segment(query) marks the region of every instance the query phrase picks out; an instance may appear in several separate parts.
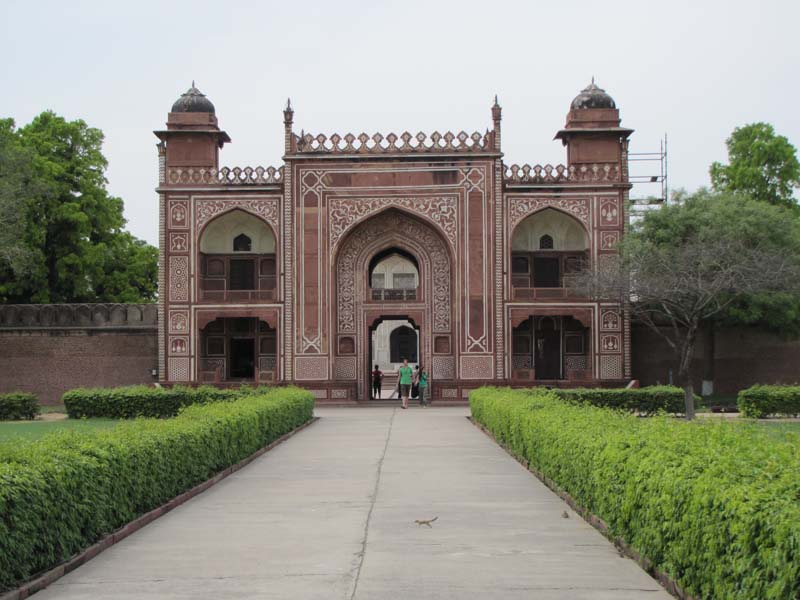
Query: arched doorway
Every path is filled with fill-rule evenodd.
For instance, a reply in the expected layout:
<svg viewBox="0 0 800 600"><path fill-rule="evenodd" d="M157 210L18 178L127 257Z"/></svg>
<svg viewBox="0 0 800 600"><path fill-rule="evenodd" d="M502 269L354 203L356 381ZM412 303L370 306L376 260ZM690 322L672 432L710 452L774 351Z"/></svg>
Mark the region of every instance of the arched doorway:
<svg viewBox="0 0 800 600"><path fill-rule="evenodd" d="M243 210L236 209L216 217L206 225L200 236L199 255L200 276L198 280L200 301L213 302L227 301L232 302L275 301L277 292L276 238L270 226L260 218Z"/></svg>
<svg viewBox="0 0 800 600"><path fill-rule="evenodd" d="M436 366L444 364L451 372L454 362L453 349L457 347L452 315L452 257L445 238L435 226L397 209L389 209L361 222L344 238L335 254L333 279L337 293L332 312L332 321L336 329L334 377L339 382L356 379L359 399L369 398L369 374L373 367L371 349L374 322L396 317L413 321L417 331L418 361L426 366L436 379Z"/></svg>
<svg viewBox="0 0 800 600"><path fill-rule="evenodd" d="M512 238L511 277L513 299L522 300L557 297L566 294L557 292L568 287L569 276L585 268L588 260L589 238L584 226L576 219L556 209L546 208L527 217L515 228Z"/></svg>
<svg viewBox="0 0 800 600"><path fill-rule="evenodd" d="M205 323L199 330L199 352L200 356L199 373L199 381L216 382L232 381L236 382L273 383L277 380L277 330L268 323L256 317L221 316Z"/></svg>

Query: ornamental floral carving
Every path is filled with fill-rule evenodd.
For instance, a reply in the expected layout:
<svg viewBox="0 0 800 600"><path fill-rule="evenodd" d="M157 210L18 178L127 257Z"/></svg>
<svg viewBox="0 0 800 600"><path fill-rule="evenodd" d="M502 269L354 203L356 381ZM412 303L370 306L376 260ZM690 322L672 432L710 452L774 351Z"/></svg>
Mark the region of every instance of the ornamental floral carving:
<svg viewBox="0 0 800 600"><path fill-rule="evenodd" d="M269 223L275 231L279 231L279 200L275 198L247 199L201 199L196 199L195 212L195 227L197 232L211 220L215 217L229 210L239 209L256 214Z"/></svg>
<svg viewBox="0 0 800 600"><path fill-rule="evenodd" d="M432 227L402 213L397 211L389 211L373 217L362 226L358 228L348 237L339 253L336 266L339 293L337 306L338 320L337 319L339 333L356 333L356 297L364 290L359 290L355 274L360 271L360 263L367 258L363 256L364 250L377 240L391 241L401 234L402 240L418 249L431 290L430 304L432 308L433 332L450 332L451 322L451 267L446 245Z"/></svg>
<svg viewBox="0 0 800 600"><path fill-rule="evenodd" d="M421 215L439 226L453 247L456 248L457 228L457 200L455 196L438 197L396 197L364 198L332 198L330 206L330 233L331 247L335 247L345 233L355 224L363 220L367 217L389 206L400 207Z"/></svg>
<svg viewBox="0 0 800 600"><path fill-rule="evenodd" d="M511 197L509 207L510 225L512 229L528 216L545 208L555 208L563 211L573 216L580 221L588 228L590 227L590 212L588 199L582 198L542 197Z"/></svg>

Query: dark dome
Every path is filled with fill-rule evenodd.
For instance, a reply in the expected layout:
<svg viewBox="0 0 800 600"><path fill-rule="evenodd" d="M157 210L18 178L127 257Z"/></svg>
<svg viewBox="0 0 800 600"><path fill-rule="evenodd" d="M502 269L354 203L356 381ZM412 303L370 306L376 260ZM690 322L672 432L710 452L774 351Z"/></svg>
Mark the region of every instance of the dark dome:
<svg viewBox="0 0 800 600"><path fill-rule="evenodd" d="M571 109L615 109L616 107L613 98L595 84L593 77L590 85L583 89L579 95L574 98L571 104Z"/></svg>
<svg viewBox="0 0 800 600"><path fill-rule="evenodd" d="M192 81L192 87L179 98L173 105L171 111L176 113L187 112L194 112L215 113L215 109L212 103L196 87Z"/></svg>

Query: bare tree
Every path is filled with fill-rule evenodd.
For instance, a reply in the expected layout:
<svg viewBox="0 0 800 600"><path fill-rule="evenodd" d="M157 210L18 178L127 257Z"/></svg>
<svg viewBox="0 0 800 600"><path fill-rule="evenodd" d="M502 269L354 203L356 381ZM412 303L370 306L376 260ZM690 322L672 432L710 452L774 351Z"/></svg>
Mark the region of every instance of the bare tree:
<svg viewBox="0 0 800 600"><path fill-rule="evenodd" d="M619 256L609 256L575 281L583 294L602 300L612 300L628 307L632 318L646 325L666 341L678 360L678 379L684 390L687 420L694 418L694 397L689 372L697 336L703 323L721 313L735 300L750 294L776 292L800 292L800 262L795 254L778 251L768 240L745 239L727 235L690 237L670 243L654 241L634 233L621 245Z"/></svg>

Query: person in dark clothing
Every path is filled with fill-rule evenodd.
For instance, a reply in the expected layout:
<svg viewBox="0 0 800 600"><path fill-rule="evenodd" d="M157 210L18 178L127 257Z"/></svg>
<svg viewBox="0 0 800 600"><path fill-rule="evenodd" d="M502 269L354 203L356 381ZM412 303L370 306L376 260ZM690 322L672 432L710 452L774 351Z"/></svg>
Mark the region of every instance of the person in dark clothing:
<svg viewBox="0 0 800 600"><path fill-rule="evenodd" d="M382 392L382 385L383 373L379 368L379 364L375 364L374 369L371 373L372 383L372 399L380 399Z"/></svg>

